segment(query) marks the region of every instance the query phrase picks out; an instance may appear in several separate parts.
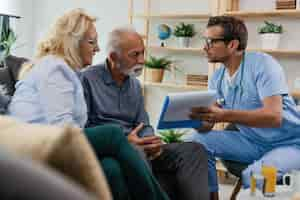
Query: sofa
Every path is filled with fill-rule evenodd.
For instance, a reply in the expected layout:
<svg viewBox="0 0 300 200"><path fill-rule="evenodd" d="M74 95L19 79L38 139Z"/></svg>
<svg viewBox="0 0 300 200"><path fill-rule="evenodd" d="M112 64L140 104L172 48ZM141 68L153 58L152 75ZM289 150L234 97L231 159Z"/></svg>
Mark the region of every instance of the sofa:
<svg viewBox="0 0 300 200"><path fill-rule="evenodd" d="M14 55L9 55L5 60L6 65L4 66L0 66L0 85L4 86L5 87L7 91L7 95L12 96L15 90L15 83L17 82L18 76L19 71L23 63L27 62L28 61L26 58L13 56Z"/></svg>

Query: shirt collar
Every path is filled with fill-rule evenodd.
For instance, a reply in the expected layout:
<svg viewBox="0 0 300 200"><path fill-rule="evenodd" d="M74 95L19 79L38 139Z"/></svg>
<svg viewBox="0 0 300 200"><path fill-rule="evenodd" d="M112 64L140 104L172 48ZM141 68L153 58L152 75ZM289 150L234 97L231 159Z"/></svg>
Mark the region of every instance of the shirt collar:
<svg viewBox="0 0 300 200"><path fill-rule="evenodd" d="M111 84L115 83L115 82L112 77L112 75L109 68L109 63L107 59L106 59L105 63L104 61L103 73L101 73L103 79L105 84L107 85L111 85Z"/></svg>
<svg viewBox="0 0 300 200"><path fill-rule="evenodd" d="M106 59L106 62L105 60L103 70L102 77L103 79L105 84L107 85L111 85L113 84L117 85L116 81L112 78L112 76L111 72L109 68L109 64L110 66L108 59ZM127 82L129 81L130 77L126 78L123 84L123 86L128 84Z"/></svg>

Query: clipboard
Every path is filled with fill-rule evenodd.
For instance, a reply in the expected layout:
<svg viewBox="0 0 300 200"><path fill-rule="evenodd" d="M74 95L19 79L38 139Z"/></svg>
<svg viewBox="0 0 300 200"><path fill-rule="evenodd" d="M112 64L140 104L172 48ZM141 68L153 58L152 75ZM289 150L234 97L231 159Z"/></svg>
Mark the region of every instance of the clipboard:
<svg viewBox="0 0 300 200"><path fill-rule="evenodd" d="M212 90L207 91L187 92L177 93L173 93L166 96L164 100L162 108L157 127L157 129L185 128L199 128L202 124L200 120L195 120L189 119L188 115L190 112L190 108L200 106L207 107L211 105L215 102L216 96L216 91Z"/></svg>

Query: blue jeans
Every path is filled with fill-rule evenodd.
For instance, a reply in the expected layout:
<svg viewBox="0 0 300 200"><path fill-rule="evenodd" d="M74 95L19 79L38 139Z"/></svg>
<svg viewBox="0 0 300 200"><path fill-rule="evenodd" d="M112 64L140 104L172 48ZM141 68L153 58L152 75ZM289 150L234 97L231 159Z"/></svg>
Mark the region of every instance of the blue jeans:
<svg viewBox="0 0 300 200"><path fill-rule="evenodd" d="M216 171L215 160L216 157L226 160L230 160L242 162L251 164L243 171L242 176L243 185L246 189L250 184L250 172L260 173L262 164L267 165L275 166L278 171L277 175L279 180L285 172L286 173L293 169L300 169L300 149L292 146L280 146L275 148L267 145L264 146L253 141L251 141L240 132L236 131L211 131L207 133L199 133L195 132L184 137L184 141L192 141L201 143L206 149L208 155L209 185L210 192L214 192L218 191L217 175Z"/></svg>

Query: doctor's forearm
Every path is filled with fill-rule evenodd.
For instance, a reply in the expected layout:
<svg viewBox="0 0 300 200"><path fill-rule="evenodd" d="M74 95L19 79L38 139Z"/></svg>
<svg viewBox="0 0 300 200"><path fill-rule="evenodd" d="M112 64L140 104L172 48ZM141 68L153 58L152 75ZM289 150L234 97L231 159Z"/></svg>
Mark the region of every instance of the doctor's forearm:
<svg viewBox="0 0 300 200"><path fill-rule="evenodd" d="M230 110L226 110L224 111L223 120L225 122L234 123L260 128L276 128L281 126L281 121L282 121L281 117L281 113L277 113L273 111L267 111L264 109L257 109L259 110L248 111Z"/></svg>

